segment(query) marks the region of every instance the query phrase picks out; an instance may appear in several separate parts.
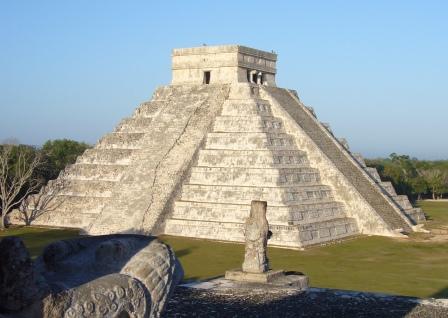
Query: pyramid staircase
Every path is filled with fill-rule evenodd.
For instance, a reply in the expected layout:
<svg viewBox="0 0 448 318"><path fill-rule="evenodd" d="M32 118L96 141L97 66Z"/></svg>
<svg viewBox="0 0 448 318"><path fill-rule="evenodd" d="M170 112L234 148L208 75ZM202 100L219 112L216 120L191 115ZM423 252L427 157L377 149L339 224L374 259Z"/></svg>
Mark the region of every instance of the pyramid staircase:
<svg viewBox="0 0 448 318"><path fill-rule="evenodd" d="M312 108L307 107L300 102L296 92L284 89L271 87L268 87L263 89L267 91L268 95L278 101L287 112L331 161L341 173L345 176L361 195L375 210L386 223L393 229L400 229L408 232L412 231L410 227L414 224L422 223L425 219L423 211L419 208L414 208L406 195L397 195L391 183L382 181L376 169L371 167L367 167L363 158L360 154L350 152L347 141L343 138L338 139L333 134L328 124L323 124L319 122Z"/></svg>
<svg viewBox="0 0 448 318"><path fill-rule="evenodd" d="M263 200L268 202L267 218L273 235L269 244L300 248L304 246L323 243L359 234L355 219L346 216L344 204L333 199L332 189L321 182L319 170L311 167L305 152L298 149L292 137L284 132L282 119L272 116L270 102L257 97L227 99L220 115L216 117L212 131L207 134L206 143L199 151L197 162L191 169L189 180L183 185L181 195L165 224L164 234L234 241L244 241L244 222L249 214L251 200Z"/></svg>
<svg viewBox="0 0 448 318"><path fill-rule="evenodd" d="M417 207L414 207L406 195L397 195L395 189L390 181L382 181L376 168L372 167L367 167L363 157L359 154L355 154L355 157L360 164L383 191L392 198L406 216L414 222L412 223L419 224L423 223L426 219L425 215L422 209Z"/></svg>

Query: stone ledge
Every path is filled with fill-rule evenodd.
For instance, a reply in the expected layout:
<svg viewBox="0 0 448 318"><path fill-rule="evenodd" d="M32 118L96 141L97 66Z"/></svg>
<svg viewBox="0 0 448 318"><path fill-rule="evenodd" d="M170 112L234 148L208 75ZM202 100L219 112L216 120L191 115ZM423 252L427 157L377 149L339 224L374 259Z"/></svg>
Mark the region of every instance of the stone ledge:
<svg viewBox="0 0 448 318"><path fill-rule="evenodd" d="M295 273L288 273L281 270L270 270L266 272L262 273L256 273L244 272L238 269L236 270L232 270L226 271L225 276L226 283L232 285L232 283L239 283L239 287L255 287L252 283L259 285L264 288L269 288L273 286L286 287L292 287L296 288L300 290L304 290L308 288L308 277L302 274ZM220 283L218 280L216 283Z"/></svg>

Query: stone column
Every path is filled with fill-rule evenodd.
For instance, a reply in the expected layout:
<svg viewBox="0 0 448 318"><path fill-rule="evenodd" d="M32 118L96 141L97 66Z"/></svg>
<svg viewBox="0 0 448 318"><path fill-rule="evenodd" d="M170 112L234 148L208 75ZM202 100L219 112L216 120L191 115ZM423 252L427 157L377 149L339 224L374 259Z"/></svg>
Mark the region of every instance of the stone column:
<svg viewBox="0 0 448 318"><path fill-rule="evenodd" d="M261 85L262 83L262 74L263 73L259 72L257 74L257 84Z"/></svg>

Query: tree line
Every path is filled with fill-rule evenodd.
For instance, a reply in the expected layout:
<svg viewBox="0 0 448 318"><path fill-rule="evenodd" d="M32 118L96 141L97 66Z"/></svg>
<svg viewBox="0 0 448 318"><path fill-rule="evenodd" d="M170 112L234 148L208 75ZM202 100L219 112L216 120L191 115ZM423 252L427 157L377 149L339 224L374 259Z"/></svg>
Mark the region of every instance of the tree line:
<svg viewBox="0 0 448 318"><path fill-rule="evenodd" d="M407 155L399 155L393 152L388 158L372 159L365 159L367 166L376 168L382 180L391 182L396 190L397 194L407 195L413 200L419 200L424 198L441 199L448 196L448 160L439 160L435 161L419 160L415 158L411 158Z"/></svg>
<svg viewBox="0 0 448 318"><path fill-rule="evenodd" d="M6 215L14 209L19 207L29 195L37 193L51 180L56 179L59 174L66 166L75 162L77 157L83 153L86 149L91 147L88 143L65 139L51 140L44 143L42 147L38 147L20 144L4 143L0 145L0 229L6 228Z"/></svg>

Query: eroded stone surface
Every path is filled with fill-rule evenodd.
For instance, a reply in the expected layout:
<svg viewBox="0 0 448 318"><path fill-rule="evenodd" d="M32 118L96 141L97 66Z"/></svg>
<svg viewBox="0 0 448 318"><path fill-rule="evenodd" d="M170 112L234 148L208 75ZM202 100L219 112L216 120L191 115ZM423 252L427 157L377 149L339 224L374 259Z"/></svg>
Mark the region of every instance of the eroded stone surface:
<svg viewBox="0 0 448 318"><path fill-rule="evenodd" d="M32 263L22 242L17 238L5 238L0 243L5 246L5 251L10 250L19 256L14 264L24 264L20 266L16 266L10 262L2 262L1 269L2 277L0 289L3 297L0 305L10 316L35 317L159 317L164 308L168 298L183 276L183 270L171 249L153 237L138 235L110 235L59 241L51 244L45 248L42 256ZM15 244L6 245L11 239ZM16 278L13 282L9 277ZM37 290L41 293L32 292Z"/></svg>
<svg viewBox="0 0 448 318"><path fill-rule="evenodd" d="M273 286L293 286L298 289L306 289L308 286L308 277L300 273L287 273L282 270L271 270L269 264L269 260L267 256L267 243L272 234L269 229L269 225L266 218L267 208L267 202L263 201L252 201L250 214L245 223L245 251L244 260L242 265L242 269L230 270L226 271L225 276L224 284L228 283L239 284L243 287L250 289L255 286L251 283L257 283L264 284L265 288L270 285Z"/></svg>
<svg viewBox="0 0 448 318"><path fill-rule="evenodd" d="M0 242L0 311L17 311L31 305L36 298L42 297L48 287L41 281L39 281L39 276L34 267L28 251L25 247L22 240L16 237L5 237Z"/></svg>
<svg viewBox="0 0 448 318"><path fill-rule="evenodd" d="M246 240L244 261L242 266L243 272L258 273L262 273L269 270L269 262L267 256L267 245L269 230L266 214L267 203L264 201L252 201L250 214L245 223L245 238Z"/></svg>

